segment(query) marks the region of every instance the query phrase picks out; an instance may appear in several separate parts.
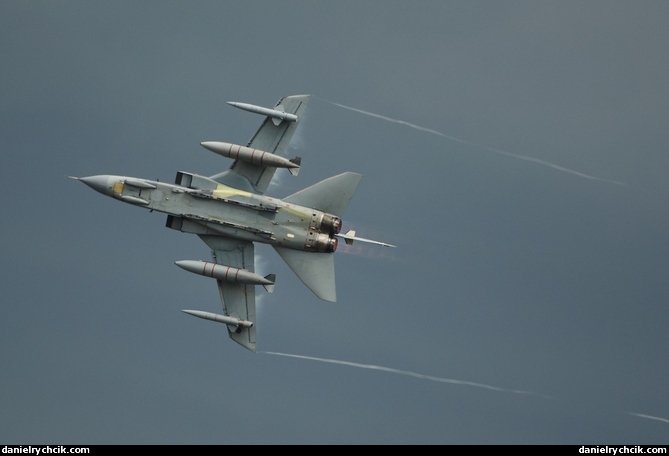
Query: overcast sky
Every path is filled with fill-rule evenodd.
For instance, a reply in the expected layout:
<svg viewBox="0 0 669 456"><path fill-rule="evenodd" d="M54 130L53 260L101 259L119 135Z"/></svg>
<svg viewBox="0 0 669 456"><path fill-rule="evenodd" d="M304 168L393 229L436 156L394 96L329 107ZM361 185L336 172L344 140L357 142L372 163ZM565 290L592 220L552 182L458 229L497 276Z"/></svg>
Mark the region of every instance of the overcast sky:
<svg viewBox="0 0 669 456"><path fill-rule="evenodd" d="M3 169L0 274L0 441L4 444L344 444L668 444L669 431L669 212L669 85L669 4L665 1L188 1L4 1L0 2L0 146ZM263 118L225 105L226 100L273 106L283 95L313 94L289 153L303 157L300 175L279 171L269 193L280 198L345 170L365 175L344 217L344 229L399 246L395 249L356 244L336 251L337 304L316 299L269 246L256 246L256 272L278 275L273 295L258 287L258 354L232 343L222 325L184 315L181 308L221 312L216 283L176 268L174 260L210 258L209 248L196 237L164 228L166 217L106 198L66 176L118 174L172 182L178 170L213 176L232 162L201 148L199 142L212 139L245 145Z"/></svg>

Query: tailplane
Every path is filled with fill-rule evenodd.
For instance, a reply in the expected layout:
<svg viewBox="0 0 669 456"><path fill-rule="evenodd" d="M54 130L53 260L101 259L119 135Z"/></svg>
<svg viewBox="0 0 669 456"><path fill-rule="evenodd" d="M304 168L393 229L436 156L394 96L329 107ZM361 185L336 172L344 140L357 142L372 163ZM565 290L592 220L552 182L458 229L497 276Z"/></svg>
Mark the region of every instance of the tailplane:
<svg viewBox="0 0 669 456"><path fill-rule="evenodd" d="M302 190L283 199L283 201L315 209L337 216L341 216L348 205L363 175L351 172L347 172L329 178Z"/></svg>
<svg viewBox="0 0 669 456"><path fill-rule="evenodd" d="M332 302L336 302L336 295L334 257L331 253L320 253L296 250L278 246L273 246L276 251L305 285L321 299ZM283 199L284 202L315 209L338 217L342 216L363 176L356 173L347 172L329 178L291 195ZM396 247L385 243L355 236L356 232L351 230L344 234L336 234L336 236L345 240L347 244L351 244L354 240L369 243L390 247Z"/></svg>
<svg viewBox="0 0 669 456"><path fill-rule="evenodd" d="M308 252L281 247L273 246L277 252L293 271L302 282L318 297L326 301L336 302L335 270L334 269L334 255L327 253L322 253Z"/></svg>

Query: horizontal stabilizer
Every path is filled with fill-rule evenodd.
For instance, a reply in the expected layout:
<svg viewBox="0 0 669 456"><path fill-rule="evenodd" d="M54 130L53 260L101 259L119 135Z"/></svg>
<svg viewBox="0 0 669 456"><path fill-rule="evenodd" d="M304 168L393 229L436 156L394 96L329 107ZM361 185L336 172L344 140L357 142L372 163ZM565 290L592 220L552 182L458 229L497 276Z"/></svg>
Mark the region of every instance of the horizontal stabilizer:
<svg viewBox="0 0 669 456"><path fill-rule="evenodd" d="M336 302L335 270L334 269L334 255L327 253L322 253L308 252L281 247L273 246L276 251L305 285L321 299L332 302Z"/></svg>
<svg viewBox="0 0 669 456"><path fill-rule="evenodd" d="M285 198L284 201L289 203L316 209L337 216L341 216L348 205L363 175L351 172L347 172L329 178L311 186Z"/></svg>

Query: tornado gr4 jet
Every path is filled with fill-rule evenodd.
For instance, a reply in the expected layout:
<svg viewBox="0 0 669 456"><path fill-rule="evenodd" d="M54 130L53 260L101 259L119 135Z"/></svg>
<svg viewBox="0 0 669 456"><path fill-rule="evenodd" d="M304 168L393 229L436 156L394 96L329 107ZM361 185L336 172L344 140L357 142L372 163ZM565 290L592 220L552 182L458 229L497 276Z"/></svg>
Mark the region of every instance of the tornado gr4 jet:
<svg viewBox="0 0 669 456"><path fill-rule="evenodd" d="M235 160L228 170L208 177L186 172L177 172L175 184L117 175L100 175L76 178L100 193L133 205L167 214L166 227L183 232L196 234L211 248L213 261L181 260L175 263L187 271L215 279L217 283L223 308L223 314L192 310L183 310L190 315L225 324L232 339L249 350L256 351L256 333L255 286L261 284L269 293L274 289L275 274L260 276L254 269L254 241L271 245L306 286L319 298L328 301L336 301L334 254L340 237L348 244L356 240L394 248L389 244L357 237L353 230L341 235L341 217L363 176L349 172L333 176L283 199L268 197L265 193L277 168L285 168L293 175L297 175L301 164L301 158L286 159L288 146L309 101L309 94L283 97L273 109L243 103L229 102L231 106L264 116L264 121L246 146L215 141L201 142L210 151Z"/></svg>

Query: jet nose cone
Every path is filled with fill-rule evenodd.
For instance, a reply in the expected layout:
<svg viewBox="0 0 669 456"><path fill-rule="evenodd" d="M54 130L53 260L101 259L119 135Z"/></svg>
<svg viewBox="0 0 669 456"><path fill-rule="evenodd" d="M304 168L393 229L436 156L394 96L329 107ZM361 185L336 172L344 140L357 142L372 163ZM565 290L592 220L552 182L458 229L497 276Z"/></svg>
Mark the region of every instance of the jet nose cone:
<svg viewBox="0 0 669 456"><path fill-rule="evenodd" d="M94 176L84 177L78 179L91 188L99 192L104 194L108 194L110 190L109 181L109 175L98 175Z"/></svg>

